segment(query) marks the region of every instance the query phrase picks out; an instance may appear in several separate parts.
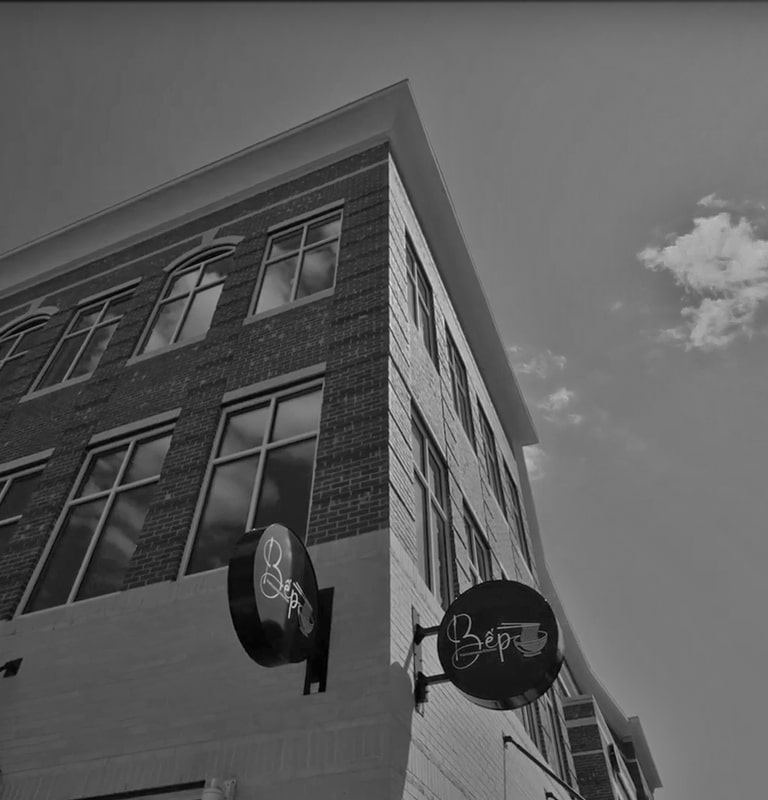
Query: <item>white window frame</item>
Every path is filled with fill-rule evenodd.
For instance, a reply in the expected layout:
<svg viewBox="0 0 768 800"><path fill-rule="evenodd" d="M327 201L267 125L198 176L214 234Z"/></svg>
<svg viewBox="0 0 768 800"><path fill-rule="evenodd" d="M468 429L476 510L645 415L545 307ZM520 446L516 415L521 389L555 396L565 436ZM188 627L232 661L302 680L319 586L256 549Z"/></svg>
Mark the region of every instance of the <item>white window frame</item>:
<svg viewBox="0 0 768 800"><path fill-rule="evenodd" d="M447 328L446 329L449 367L454 408L472 446L476 449L476 442L474 426L472 415L472 406L466 367L453 338Z"/></svg>
<svg viewBox="0 0 768 800"><path fill-rule="evenodd" d="M4 355L0 356L0 377L4 368L10 362L21 359L29 353L29 349L19 351L16 349L21 341L27 334L40 329L46 325L50 318L48 315L35 315L19 321L7 328L4 332L0 333L0 343L15 338L15 341Z"/></svg>
<svg viewBox="0 0 768 800"><path fill-rule="evenodd" d="M234 253L236 245L227 243L219 244L215 242L198 252L188 253L167 267L168 274L161 293L154 306L151 314L138 343L131 361L141 357L149 357L173 348L199 341L206 336L211 326L203 333L182 342L177 339L186 321L190 309L196 295L223 284L227 276L223 275L217 280L202 285L201 280L207 265L226 258ZM170 341L164 346L149 351L145 349L151 337L160 314L161 308L168 304L170 299L167 295L174 281L185 272L193 272L197 268L198 275L193 287L173 297L172 303L186 296L186 300Z"/></svg>
<svg viewBox="0 0 768 800"><path fill-rule="evenodd" d="M434 302L434 293L427 277L425 270L410 236L406 233L406 267L408 282L408 302L410 315L414 325L420 332L422 341L436 367L438 362ZM422 312L426 320L425 324L422 320Z"/></svg>
<svg viewBox="0 0 768 800"><path fill-rule="evenodd" d="M217 567L188 574L187 570L198 534L212 479L216 466L239 460L258 453L260 457L252 489L247 518L243 534L252 527L261 491L267 454L272 450L312 438L316 439L315 453L313 461L309 503L307 514L307 525L311 517L319 438L324 396L324 376L297 383L293 383L259 393L226 405L221 411L219 421L200 490L178 575L180 579L209 573L227 567ZM222 457L214 454L219 452L228 418L232 415L246 409L269 403L269 414L265 429L270 432L274 422L277 403L287 396L305 393L320 387L320 419L317 430L311 433L304 433L274 442L266 436L267 441L259 446ZM306 537L305 532L294 531L303 541Z"/></svg>
<svg viewBox="0 0 768 800"><path fill-rule="evenodd" d="M28 394L41 393L52 391L64 385L72 384L89 379L97 369L105 352L124 317L124 313L117 317L117 325L112 335L93 370L89 372L74 378L69 377L80 358L92 339L95 331L104 323L106 311L110 302L131 296L140 280L136 280L124 285L85 299L79 302L70 321L44 365L36 377ZM80 347L68 366L62 379L50 385L40 388L40 384L57 357L66 340L80 334L86 330L88 331ZM87 328L83 328L77 331L73 331L73 327L80 314L101 305L97 319Z"/></svg>
<svg viewBox="0 0 768 800"><path fill-rule="evenodd" d="M48 451L45 456L35 456L33 461L26 463L11 462L5 465L0 465L0 506L15 480L36 473L42 475L49 456L52 451ZM6 529L20 521L24 516L26 509L20 514L7 517L0 516L0 537L6 536Z"/></svg>
<svg viewBox="0 0 768 800"><path fill-rule="evenodd" d="M140 479L129 484L122 484L121 481L133 456L137 443L149 439L169 433L173 434L175 422L150 427L143 425L130 434L89 445L86 455L57 520L52 533L41 556L25 591L17 613L26 616L73 604L75 602L85 602L117 594L122 590L78 601L74 599L77 594L95 549L104 531L105 524L114 505L116 496L131 489L159 482L163 469L154 477ZM96 528L91 534L91 540L82 560L66 601L58 605L32 611L26 611L26 607L34 592L57 540L72 508L104 497L108 498L100 514ZM104 452L109 451L127 443L130 444L111 488L82 497L78 494L87 473L95 458Z"/></svg>
<svg viewBox="0 0 768 800"><path fill-rule="evenodd" d="M446 609L454 597L454 592L452 568L454 557L451 541L448 509L450 504L447 467L426 426L418 413L413 408L411 417L412 427L418 431L424 444L423 457L427 473L422 472L415 454L413 467L414 491L420 491L424 499L424 510L428 519L422 521L426 526L426 542L417 542L417 549L421 549L425 544L424 560L427 575L422 575L427 586ZM437 464L440 484L445 506L441 506L440 499L433 492L428 474L430 458ZM442 522L443 542L445 561L442 575L438 556L441 535L435 520L436 516ZM414 436L412 432L412 448Z"/></svg>
<svg viewBox="0 0 768 800"><path fill-rule="evenodd" d="M286 222L274 227L269 230L255 290L251 299L249 310L249 317L270 315L293 306L326 296L335 290L344 221L344 204L335 204L331 206ZM335 263L333 269L333 280L330 287L300 298L296 298L299 282L297 278L302 269L305 253L333 242L337 242ZM297 257L297 264L291 287L290 299L281 305L257 311L258 303L267 269L271 264L283 260L294 253ZM307 248L306 244L307 234L310 227L324 220L335 216L339 218L339 235L314 242ZM282 253L273 258L269 258L270 249L274 240L299 231L303 231L298 250L287 253Z"/></svg>

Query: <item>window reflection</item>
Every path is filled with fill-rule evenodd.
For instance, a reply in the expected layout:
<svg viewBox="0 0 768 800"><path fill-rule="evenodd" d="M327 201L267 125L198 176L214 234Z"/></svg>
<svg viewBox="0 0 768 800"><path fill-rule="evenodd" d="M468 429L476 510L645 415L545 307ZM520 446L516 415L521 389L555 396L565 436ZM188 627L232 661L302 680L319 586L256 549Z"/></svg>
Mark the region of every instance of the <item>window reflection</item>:
<svg viewBox="0 0 768 800"><path fill-rule="evenodd" d="M155 312L141 352L145 353L165 348L173 344L204 336L209 329L222 291L225 275L216 262L232 253L233 247L202 254L175 273L166 288Z"/></svg>

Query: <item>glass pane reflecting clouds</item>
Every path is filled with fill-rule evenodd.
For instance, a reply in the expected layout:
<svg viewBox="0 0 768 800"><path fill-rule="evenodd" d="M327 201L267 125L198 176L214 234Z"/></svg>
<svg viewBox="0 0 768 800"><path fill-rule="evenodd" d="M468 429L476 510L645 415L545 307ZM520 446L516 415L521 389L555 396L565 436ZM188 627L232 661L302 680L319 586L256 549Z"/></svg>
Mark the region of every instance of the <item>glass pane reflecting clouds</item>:
<svg viewBox="0 0 768 800"><path fill-rule="evenodd" d="M220 457L247 450L261 445L263 440L269 414L269 405L265 404L256 408L229 415L226 425L219 452Z"/></svg>
<svg viewBox="0 0 768 800"><path fill-rule="evenodd" d="M78 496L85 497L110 488L114 485L120 467L127 451L127 444L110 451L102 453L93 458L86 475L85 486Z"/></svg>
<svg viewBox="0 0 768 800"><path fill-rule="evenodd" d="M151 484L121 493L117 497L111 509L104 529L94 550L83 580L78 590L76 599L83 599L118 591L122 588L123 580L136 546L156 484Z"/></svg>
<svg viewBox="0 0 768 800"><path fill-rule="evenodd" d="M30 497L34 491L39 481L41 472L36 472L24 476L13 479L0 504L0 522L6 519L20 515L24 512ZM0 480L0 489L3 489L3 482Z"/></svg>
<svg viewBox="0 0 768 800"><path fill-rule="evenodd" d="M309 226L307 233L306 246L310 246L315 243L326 239L339 236L341 225L341 215L339 214L334 217L321 220Z"/></svg>
<svg viewBox="0 0 768 800"><path fill-rule="evenodd" d="M199 266L191 270L181 273L174 278L165 296L168 298L175 297L182 295L187 295L195 285L201 268Z"/></svg>
<svg viewBox="0 0 768 800"><path fill-rule="evenodd" d="M276 238L272 241L268 256L268 260L279 258L283 255L294 252L299 249L302 240L303 230L297 231L283 235Z"/></svg>
<svg viewBox="0 0 768 800"><path fill-rule="evenodd" d="M171 434L169 433L160 437L141 441L136 444L127 470L121 484L127 484L147 478L159 476L163 462L171 441Z"/></svg>
<svg viewBox="0 0 768 800"><path fill-rule="evenodd" d="M77 331L92 327L96 322L100 314L104 304L100 304L99 307L84 309L79 312L71 329L71 331Z"/></svg>
<svg viewBox="0 0 768 800"><path fill-rule="evenodd" d="M63 341L62 345L59 349L44 376L38 388L42 388L53 385L62 381L76 356L87 334L86 332L82 332L74 336Z"/></svg>
<svg viewBox="0 0 768 800"><path fill-rule="evenodd" d="M319 387L317 390L292 397L288 397L278 402L276 414L271 441L286 439L301 434L318 430L321 406L321 393Z"/></svg>
<svg viewBox="0 0 768 800"><path fill-rule="evenodd" d="M304 253L302 266L297 293L298 298L318 292L333 286L336 263L337 249L337 242L332 242Z"/></svg>
<svg viewBox="0 0 768 800"><path fill-rule="evenodd" d="M106 500L100 499L74 507L69 513L67 520L55 543L46 563L43 573L25 610L33 611L62 604L66 602L104 507Z"/></svg>
<svg viewBox="0 0 768 800"><path fill-rule="evenodd" d="M209 264L204 268L203 275L200 282L201 287L209 284L224 281L224 274L216 270L219 265L214 262Z"/></svg>
<svg viewBox="0 0 768 800"><path fill-rule="evenodd" d="M107 310L102 320L112 319L112 320L121 318L132 299L132 294L126 294L110 299L107 305Z"/></svg>
<svg viewBox="0 0 768 800"><path fill-rule="evenodd" d="M176 340L183 341L204 335L209 329L223 286L219 284L209 289L196 293L194 297L179 334Z"/></svg>
<svg viewBox="0 0 768 800"><path fill-rule="evenodd" d="M249 506L254 487L259 455L250 457L216 467L187 571L193 573L227 565L234 544L246 532Z"/></svg>
<svg viewBox="0 0 768 800"><path fill-rule="evenodd" d="M287 526L301 539L306 534L316 441L313 439L268 451L254 526L259 527L278 522Z"/></svg>
<svg viewBox="0 0 768 800"><path fill-rule="evenodd" d="M166 347L171 343L180 317L186 302L186 297L184 297L161 306L150 337L143 352L150 352L154 350Z"/></svg>
<svg viewBox="0 0 768 800"><path fill-rule="evenodd" d="M92 373L98 364L117 326L117 321L110 324L97 328L92 335L79 358L75 367L69 377L73 378Z"/></svg>
<svg viewBox="0 0 768 800"><path fill-rule="evenodd" d="M293 256L266 266L264 277L259 296L256 312L267 310L287 303L290 299L291 291L297 265L297 256Z"/></svg>

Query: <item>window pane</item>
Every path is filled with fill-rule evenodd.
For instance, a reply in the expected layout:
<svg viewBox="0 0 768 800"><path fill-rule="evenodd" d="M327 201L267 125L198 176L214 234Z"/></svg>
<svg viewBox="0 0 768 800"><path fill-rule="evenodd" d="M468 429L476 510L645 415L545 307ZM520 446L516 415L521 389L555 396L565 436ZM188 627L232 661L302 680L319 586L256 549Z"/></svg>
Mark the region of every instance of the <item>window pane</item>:
<svg viewBox="0 0 768 800"><path fill-rule="evenodd" d="M108 308L102 320L119 318L123 315L125 311L132 299L132 294L125 294L115 297L108 301Z"/></svg>
<svg viewBox="0 0 768 800"><path fill-rule="evenodd" d="M316 242L330 238L339 236L341 224L341 215L336 216L315 222L308 227L307 236L305 246L310 246Z"/></svg>
<svg viewBox="0 0 768 800"><path fill-rule="evenodd" d="M92 537L97 527L106 499L100 499L95 501L77 506L70 511L65 524L56 541L40 578L25 611L34 611L62 604L66 602Z"/></svg>
<svg viewBox="0 0 768 800"><path fill-rule="evenodd" d="M212 262L205 267L204 270L200 285L203 286L221 281L225 278L224 273L217 270L221 269L221 265L216 262Z"/></svg>
<svg viewBox="0 0 768 800"><path fill-rule="evenodd" d="M290 297L297 264L297 256L293 256L270 265L266 268L256 309L256 313L282 305L290 301Z"/></svg>
<svg viewBox="0 0 768 800"><path fill-rule="evenodd" d="M177 297L188 294L196 284L200 269L199 265L190 270L177 275L172 281L166 294L165 298Z"/></svg>
<svg viewBox="0 0 768 800"><path fill-rule="evenodd" d="M442 506L443 504L443 488L441 476L442 472L440 466L432 454L430 452L429 459L429 477L431 490Z"/></svg>
<svg viewBox="0 0 768 800"><path fill-rule="evenodd" d="M25 509L31 495L35 491L41 472L36 472L13 480L0 505L0 521L22 514Z"/></svg>
<svg viewBox="0 0 768 800"><path fill-rule="evenodd" d="M229 415L226 423L221 445L219 451L219 456L225 456L257 447L262 444L269 414L269 403L256 408Z"/></svg>
<svg viewBox="0 0 768 800"><path fill-rule="evenodd" d="M282 523L292 530L299 538L304 538L307 528L316 441L313 439L276 449L268 453L262 481L254 527L260 527L275 523Z"/></svg>
<svg viewBox="0 0 768 800"><path fill-rule="evenodd" d="M84 309L78 312L76 319L70 331L77 331L92 327L96 322L100 314L103 307L103 302L97 306Z"/></svg>
<svg viewBox="0 0 768 800"><path fill-rule="evenodd" d="M27 351L39 345L43 339L45 326L45 322L41 322L28 329L23 333L19 342L14 350L16 352Z"/></svg>
<svg viewBox="0 0 768 800"><path fill-rule="evenodd" d="M64 380L66 372L74 360L81 345L86 336L86 332L82 332L74 336L63 341L62 345L55 356L38 388L42 388L54 385Z"/></svg>
<svg viewBox="0 0 768 800"><path fill-rule="evenodd" d="M443 607L447 608L451 601L451 573L449 561L448 546L445 523L435 508L433 510L433 522L435 528L437 543L438 573L440 580L440 585L439 589L440 599Z"/></svg>
<svg viewBox="0 0 768 800"><path fill-rule="evenodd" d="M9 549L11 540L18 526L18 522L12 523L0 526L0 563L2 560L4 555Z"/></svg>
<svg viewBox="0 0 768 800"><path fill-rule="evenodd" d="M321 393L319 389L312 392L286 398L278 402L271 441L275 441L318 430L321 405Z"/></svg>
<svg viewBox="0 0 768 800"><path fill-rule="evenodd" d="M415 424L412 424L412 442L415 462L422 473L425 473L424 454L424 437L421 432Z"/></svg>
<svg viewBox="0 0 768 800"><path fill-rule="evenodd" d="M131 462L121 483L126 484L146 478L159 476L163 462L171 441L171 433L137 443L131 458Z"/></svg>
<svg viewBox="0 0 768 800"><path fill-rule="evenodd" d="M304 253L298 288L296 298L307 296L333 286L337 252L337 241L328 244Z"/></svg>
<svg viewBox="0 0 768 800"><path fill-rule="evenodd" d="M183 309L186 302L186 298L181 298L161 306L152 330L151 335L143 352L150 352L154 350L166 347L172 343L175 330Z"/></svg>
<svg viewBox="0 0 768 800"><path fill-rule="evenodd" d="M194 546L187 572L194 573L227 565L234 544L246 532L249 506L254 486L259 455L216 467Z"/></svg>
<svg viewBox="0 0 768 800"><path fill-rule="evenodd" d="M419 572L431 590L432 584L430 565L430 547L428 529L426 497L426 490L418 480L414 478L416 528L417 562Z"/></svg>
<svg viewBox="0 0 768 800"><path fill-rule="evenodd" d="M93 372L98 364L117 326L118 322L114 322L108 325L99 327L95 330L78 361L76 366L69 378L75 378Z"/></svg>
<svg viewBox="0 0 768 800"><path fill-rule="evenodd" d="M85 487L77 496L84 497L111 488L115 482L120 467L129 446L123 445L113 450L101 453L93 458L86 474Z"/></svg>
<svg viewBox="0 0 768 800"><path fill-rule="evenodd" d="M268 260L272 260L286 254L296 251L300 246L303 233L303 229L300 228L298 231L288 233L281 236L277 237L272 240L268 256Z"/></svg>
<svg viewBox="0 0 768 800"><path fill-rule="evenodd" d="M195 296L176 341L186 341L195 337L205 335L209 329L223 286L222 284L218 284L212 288L198 292Z"/></svg>
<svg viewBox="0 0 768 800"><path fill-rule="evenodd" d="M94 550L83 580L78 590L76 598L78 600L118 591L122 588L123 580L136 546L156 484L152 484L121 493L117 497L110 511L102 534Z"/></svg>

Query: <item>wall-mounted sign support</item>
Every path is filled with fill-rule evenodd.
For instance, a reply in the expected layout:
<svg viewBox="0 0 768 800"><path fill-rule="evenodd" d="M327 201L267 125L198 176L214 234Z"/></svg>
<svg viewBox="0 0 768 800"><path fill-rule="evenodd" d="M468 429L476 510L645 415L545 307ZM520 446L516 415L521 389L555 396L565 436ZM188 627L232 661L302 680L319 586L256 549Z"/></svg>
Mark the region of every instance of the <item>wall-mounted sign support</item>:
<svg viewBox="0 0 768 800"><path fill-rule="evenodd" d="M422 670L423 665L422 661L421 644L426 637L437 635L440 626L424 627L419 624L419 615L415 608L412 608L413 638L414 689L414 699L417 711L423 715L423 707L427 700L427 692L430 685L449 682L450 678L444 673L431 676L425 675Z"/></svg>
<svg viewBox="0 0 768 800"><path fill-rule="evenodd" d="M326 691L332 612L334 591L333 587L319 590L318 595L319 606L318 611L318 628L313 651L307 660L304 688L304 695L312 693L312 686L318 683L317 692L322 692Z"/></svg>
<svg viewBox="0 0 768 800"><path fill-rule="evenodd" d="M525 748L521 745L510 735L503 735L502 739L505 751L506 751L507 744L511 743L528 758L532 761L554 781L568 792L571 796L577 800L585 800L585 798L581 795L558 776L553 770L543 763ZM555 797L552 793L546 792L545 796L547 799Z"/></svg>

